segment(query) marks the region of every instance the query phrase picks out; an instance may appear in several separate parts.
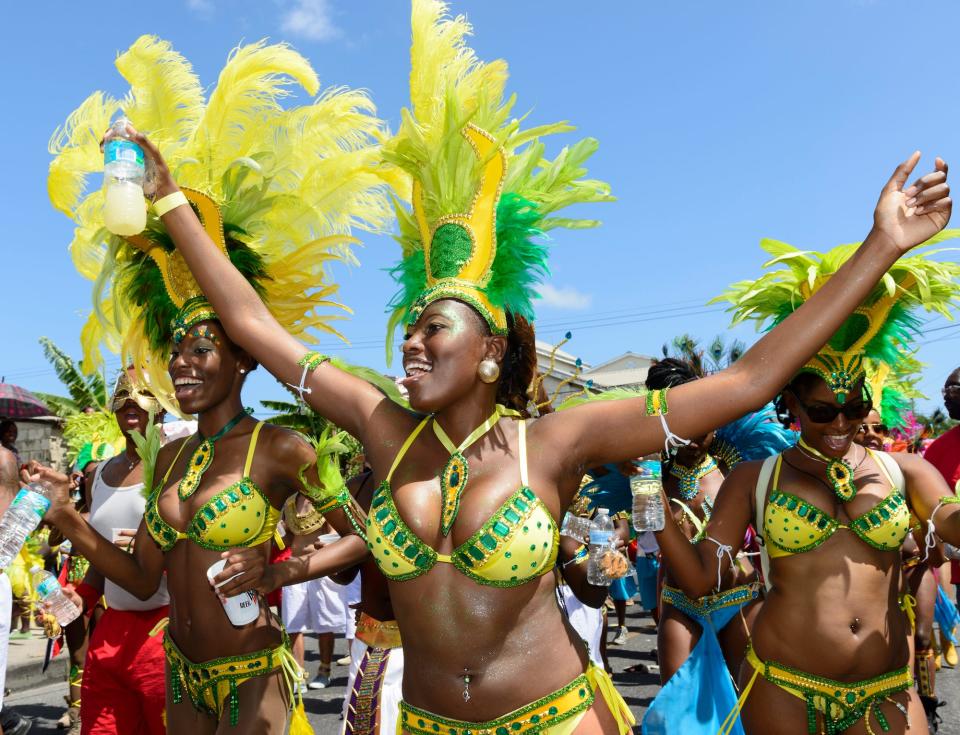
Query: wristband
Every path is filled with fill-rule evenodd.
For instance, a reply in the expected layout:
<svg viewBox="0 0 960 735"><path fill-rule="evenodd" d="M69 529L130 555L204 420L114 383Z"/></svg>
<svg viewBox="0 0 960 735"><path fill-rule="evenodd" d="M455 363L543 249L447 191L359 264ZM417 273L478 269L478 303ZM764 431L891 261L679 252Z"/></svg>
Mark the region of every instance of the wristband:
<svg viewBox="0 0 960 735"><path fill-rule="evenodd" d="M165 196L153 203L154 212L157 216L161 217L176 208L189 202L183 192L178 190Z"/></svg>

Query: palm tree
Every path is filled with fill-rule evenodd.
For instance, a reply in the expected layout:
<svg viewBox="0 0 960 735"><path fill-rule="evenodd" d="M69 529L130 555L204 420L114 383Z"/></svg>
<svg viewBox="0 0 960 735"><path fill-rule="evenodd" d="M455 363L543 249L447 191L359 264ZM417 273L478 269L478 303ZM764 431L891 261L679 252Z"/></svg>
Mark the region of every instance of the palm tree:
<svg viewBox="0 0 960 735"><path fill-rule="evenodd" d="M69 397L35 392L57 416L62 418L82 412L85 408L90 407L99 410L106 410L107 398L106 382L102 374L84 375L80 368L79 363L75 361L47 337L41 337L39 341L47 359L53 367L58 377L67 390Z"/></svg>

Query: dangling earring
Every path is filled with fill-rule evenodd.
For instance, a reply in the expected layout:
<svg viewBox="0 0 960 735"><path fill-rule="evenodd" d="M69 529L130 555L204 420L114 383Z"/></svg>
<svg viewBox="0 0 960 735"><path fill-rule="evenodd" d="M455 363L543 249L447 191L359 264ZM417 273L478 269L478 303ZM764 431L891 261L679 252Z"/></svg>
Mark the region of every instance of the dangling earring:
<svg viewBox="0 0 960 735"><path fill-rule="evenodd" d="M500 377L500 367L493 359L487 358L480 362L477 371L481 381L489 384L494 382Z"/></svg>

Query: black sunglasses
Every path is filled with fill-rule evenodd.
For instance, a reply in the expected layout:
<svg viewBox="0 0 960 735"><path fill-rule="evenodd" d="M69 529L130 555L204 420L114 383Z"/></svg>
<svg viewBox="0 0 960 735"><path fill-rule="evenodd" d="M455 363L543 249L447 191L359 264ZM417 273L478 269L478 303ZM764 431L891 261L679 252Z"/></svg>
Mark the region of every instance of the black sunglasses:
<svg viewBox="0 0 960 735"><path fill-rule="evenodd" d="M808 405L804 403L800 397L793 393L798 403L811 421L820 424L832 423L841 412L849 421L859 421L865 418L873 408L872 400L868 398L858 403L848 403L841 406L822 404Z"/></svg>
<svg viewBox="0 0 960 735"><path fill-rule="evenodd" d="M888 427L882 423L863 423L858 430L865 434L871 432L882 434L886 434L888 431Z"/></svg>

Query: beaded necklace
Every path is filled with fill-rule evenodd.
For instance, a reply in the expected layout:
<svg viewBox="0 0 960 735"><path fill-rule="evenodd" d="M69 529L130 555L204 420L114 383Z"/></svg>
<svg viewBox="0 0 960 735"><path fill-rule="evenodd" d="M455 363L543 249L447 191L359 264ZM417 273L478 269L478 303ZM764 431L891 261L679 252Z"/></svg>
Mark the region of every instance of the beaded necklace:
<svg viewBox="0 0 960 735"><path fill-rule="evenodd" d="M854 482L854 468L849 462L842 458L830 458L809 445L800 437L797 447L807 456L826 464L826 475L835 494L842 502L848 502L854 498L857 492L857 488Z"/></svg>
<svg viewBox="0 0 960 735"><path fill-rule="evenodd" d="M202 439L194 451L188 463L187 469L178 487L178 495L181 501L188 499L197 489L204 473L210 466L213 460L215 443L230 431L244 418L249 414L244 409L211 437L205 438L199 430L196 435Z"/></svg>
<svg viewBox="0 0 960 735"><path fill-rule="evenodd" d="M707 455L697 466L692 468L684 466L675 461L670 464L669 469L670 475L678 479L678 490L682 500L689 501L696 497L700 492L700 479L719 468L713 457Z"/></svg>

